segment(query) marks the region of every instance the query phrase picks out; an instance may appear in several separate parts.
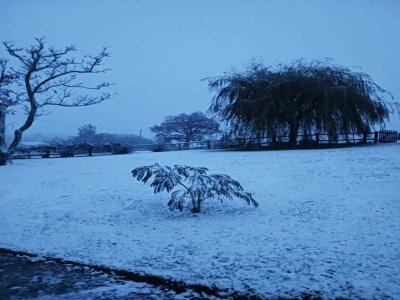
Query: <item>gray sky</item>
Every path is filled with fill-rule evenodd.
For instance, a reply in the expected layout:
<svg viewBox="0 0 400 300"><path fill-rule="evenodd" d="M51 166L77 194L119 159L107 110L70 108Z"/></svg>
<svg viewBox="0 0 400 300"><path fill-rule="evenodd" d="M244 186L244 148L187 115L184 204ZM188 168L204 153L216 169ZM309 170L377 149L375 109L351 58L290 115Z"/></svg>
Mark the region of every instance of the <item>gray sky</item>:
<svg viewBox="0 0 400 300"><path fill-rule="evenodd" d="M212 97L201 78L221 75L232 68L243 69L253 58L263 60L265 64L290 61L300 58L314 59L333 58L335 63L361 70L371 75L374 81L393 94L396 100L400 101L400 1L395 0L357 1L321 1L213 0L183 1L174 0L86 1L71 0L57 1L36 1L0 0L0 41L12 41L21 46L27 46L33 43L33 37L46 36L48 44L61 48L72 43L84 52L96 53L103 45L110 46L111 56L105 64L113 70L105 77L116 84L112 89L119 94L114 99L96 106L85 108L51 108L52 114L40 118L28 132L74 135L79 125L90 123L96 125L99 132L139 133L140 128L147 137L152 135L148 128L162 121L165 116L207 109ZM399 116L394 116L389 128L400 129ZM17 116L9 120L14 126L19 125L22 116ZM0 49L0 56L5 56L4 50Z"/></svg>

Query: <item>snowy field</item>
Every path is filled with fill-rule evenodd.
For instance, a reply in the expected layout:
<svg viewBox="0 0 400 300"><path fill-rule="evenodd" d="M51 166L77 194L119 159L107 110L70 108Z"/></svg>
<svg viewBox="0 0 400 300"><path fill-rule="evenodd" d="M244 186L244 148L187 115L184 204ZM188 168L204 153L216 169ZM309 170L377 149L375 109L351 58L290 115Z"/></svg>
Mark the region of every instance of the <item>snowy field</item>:
<svg viewBox="0 0 400 300"><path fill-rule="evenodd" d="M400 144L341 149L249 152L190 151L155 153L135 153L131 155L62 159L15 160L12 165L0 167L0 247L23 251L162 276L179 280L265 296L299 296L303 293L319 292L325 297L400 298ZM228 174L241 182L246 191L252 192L261 207L254 209L239 200L221 202L209 201L204 204L204 211L196 216L189 213L170 212L166 205L167 194L154 194L149 186L134 180L129 172L135 167L156 162L164 165L183 164L208 167L211 172Z"/></svg>

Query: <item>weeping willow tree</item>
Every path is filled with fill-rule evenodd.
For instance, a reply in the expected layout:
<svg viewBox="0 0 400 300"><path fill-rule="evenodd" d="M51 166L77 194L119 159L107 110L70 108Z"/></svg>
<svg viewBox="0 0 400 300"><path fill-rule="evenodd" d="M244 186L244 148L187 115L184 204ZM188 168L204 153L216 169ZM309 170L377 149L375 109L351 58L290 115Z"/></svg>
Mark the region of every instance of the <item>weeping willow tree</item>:
<svg viewBox="0 0 400 300"><path fill-rule="evenodd" d="M273 137L283 132L288 133L290 145L295 147L299 133L306 135L316 130L327 133L333 139L337 139L338 134L353 132L365 133L371 130L373 126L378 125L384 126L386 120L389 116L389 111L384 101L384 94L391 95L374 82L368 74L353 71L347 68L325 62L300 60L293 63L267 67L260 63L253 63L244 71L227 73L222 76L206 79L210 90L215 93L210 109L228 123L232 133L237 134L245 130L250 130L254 136L266 135Z"/></svg>

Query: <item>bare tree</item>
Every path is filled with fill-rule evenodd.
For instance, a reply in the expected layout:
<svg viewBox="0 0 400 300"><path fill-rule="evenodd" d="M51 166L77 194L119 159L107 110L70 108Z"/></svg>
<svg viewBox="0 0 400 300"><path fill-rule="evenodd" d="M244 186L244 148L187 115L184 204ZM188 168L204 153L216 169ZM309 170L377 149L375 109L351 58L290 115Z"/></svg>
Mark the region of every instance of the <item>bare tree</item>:
<svg viewBox="0 0 400 300"><path fill-rule="evenodd" d="M108 48L104 47L97 55L84 55L82 58L78 59L73 55L76 50L74 46L68 46L61 50L46 46L46 42L44 38L37 38L34 45L26 48L16 47L13 43L5 42L3 43L8 54L19 62L20 66L18 69L11 68L11 74L18 78L18 89L17 97L23 101L27 116L22 126L15 130L13 139L6 152L0 156L0 165L4 165L14 152L21 141L23 133L32 126L35 119L43 112L43 108L47 106L76 107L87 106L97 104L113 96L108 92L102 92L98 91L110 86L110 82L104 82L91 86L79 81L82 76L86 74L93 74L104 73L109 70L103 67L103 60L109 56ZM79 90L85 90L85 94L78 93Z"/></svg>
<svg viewBox="0 0 400 300"><path fill-rule="evenodd" d="M3 152L5 152L6 145L5 136L5 122L6 114L9 110L9 108L17 104L18 100L13 93L11 89L11 85L15 82L17 78L15 74L11 73L7 66L8 61L4 59L0 59L0 162L1 160L1 156Z"/></svg>
<svg viewBox="0 0 400 300"><path fill-rule="evenodd" d="M219 132L219 124L213 119L208 117L200 112L195 112L189 115L187 114L182 114L175 116L169 116L159 125L154 126L150 128L156 134L156 138L164 142L183 142L187 143L191 141L199 141L211 135Z"/></svg>

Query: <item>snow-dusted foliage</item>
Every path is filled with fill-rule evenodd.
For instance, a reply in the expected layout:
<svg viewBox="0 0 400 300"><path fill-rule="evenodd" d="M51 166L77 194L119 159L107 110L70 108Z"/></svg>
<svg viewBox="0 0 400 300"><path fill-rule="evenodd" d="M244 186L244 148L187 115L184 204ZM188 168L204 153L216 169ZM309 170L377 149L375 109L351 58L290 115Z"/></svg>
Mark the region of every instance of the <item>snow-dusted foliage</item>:
<svg viewBox="0 0 400 300"><path fill-rule="evenodd" d="M216 198L221 201L225 198L231 199L235 197L243 200L249 205L256 207L260 204L253 198L251 193L245 192L239 182L224 174L207 175L208 169L203 167L197 167L174 165L174 167L162 166L156 163L154 165L138 167L132 170L132 174L137 180L145 183L152 178L154 179L150 187L154 187L154 193L158 193L163 191L172 192L168 205L169 209L173 210L177 209L181 211L186 207L190 206L193 213L200 212L202 204L206 199L212 198Z"/></svg>

